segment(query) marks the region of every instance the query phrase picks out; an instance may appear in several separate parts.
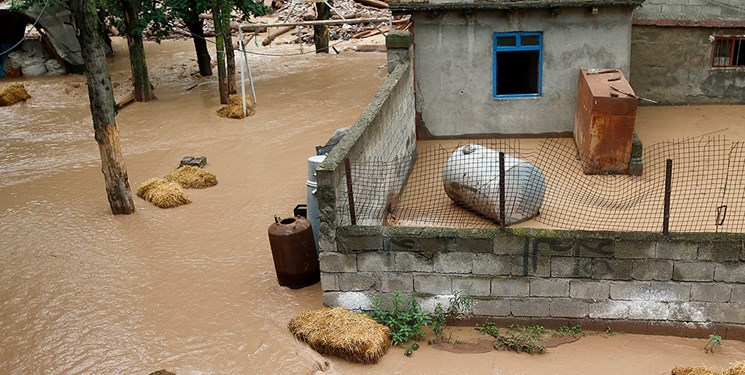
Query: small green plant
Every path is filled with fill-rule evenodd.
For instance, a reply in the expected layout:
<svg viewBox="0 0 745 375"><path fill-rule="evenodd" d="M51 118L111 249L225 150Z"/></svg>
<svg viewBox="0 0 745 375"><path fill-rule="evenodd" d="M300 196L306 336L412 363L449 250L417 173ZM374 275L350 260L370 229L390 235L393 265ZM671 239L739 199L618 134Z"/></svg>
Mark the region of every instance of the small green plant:
<svg viewBox="0 0 745 375"><path fill-rule="evenodd" d="M705 346L704 348L704 352L709 353L713 353L716 348L720 348L722 340L721 336L715 334L711 334L710 336L709 334L709 340Z"/></svg>
<svg viewBox="0 0 745 375"><path fill-rule="evenodd" d="M379 323L389 327L391 331L393 345L397 345L412 340L416 341L424 337L424 332L421 328L430 323L430 315L423 311L416 299L416 295L412 294L408 302L404 304L401 292L395 292L390 300L393 307L389 310L382 309L382 301L377 297L373 298L372 310L368 314L371 318Z"/></svg>
<svg viewBox="0 0 745 375"><path fill-rule="evenodd" d="M412 344L408 345L403 345L402 343L402 347L404 350L404 355L407 355L405 356L410 357L413 353L415 351L419 348L419 345L415 340Z"/></svg>
<svg viewBox="0 0 745 375"><path fill-rule="evenodd" d="M447 320L461 317L469 313L473 305L473 299L470 293L470 287L463 295L457 290L449 300L448 308L444 309L441 303L437 303L432 314L432 328L435 338L429 341L430 345L444 341L444 330L447 324Z"/></svg>
<svg viewBox="0 0 745 375"><path fill-rule="evenodd" d="M613 336L617 334L615 331L614 332L609 324L606 328L605 333L605 338Z"/></svg>
<svg viewBox="0 0 745 375"><path fill-rule="evenodd" d="M527 327L520 325L509 325L505 334L501 334L500 328L490 322L486 322L481 328L476 328L482 333L493 336L496 340L494 346L498 350L508 350L520 353L541 354L547 352L543 340L546 332L544 327L537 325L530 325Z"/></svg>
<svg viewBox="0 0 745 375"><path fill-rule="evenodd" d="M583 334L582 326L578 325L574 326L564 326L560 327L552 332L552 337L578 336Z"/></svg>

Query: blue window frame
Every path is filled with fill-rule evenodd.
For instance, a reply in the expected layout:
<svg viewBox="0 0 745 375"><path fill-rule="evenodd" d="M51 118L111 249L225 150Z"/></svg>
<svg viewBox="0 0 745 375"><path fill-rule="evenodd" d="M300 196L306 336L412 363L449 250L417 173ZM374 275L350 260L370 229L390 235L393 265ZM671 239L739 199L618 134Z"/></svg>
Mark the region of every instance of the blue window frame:
<svg viewBox="0 0 745 375"><path fill-rule="evenodd" d="M537 97L541 96L542 90L542 32L510 32L506 33L493 33L493 98L516 98Z"/></svg>

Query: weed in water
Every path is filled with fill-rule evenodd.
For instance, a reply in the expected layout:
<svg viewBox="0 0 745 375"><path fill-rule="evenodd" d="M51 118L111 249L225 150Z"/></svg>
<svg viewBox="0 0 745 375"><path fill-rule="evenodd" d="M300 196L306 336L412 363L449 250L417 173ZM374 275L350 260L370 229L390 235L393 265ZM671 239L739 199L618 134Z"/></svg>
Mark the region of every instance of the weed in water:
<svg viewBox="0 0 745 375"><path fill-rule="evenodd" d="M444 309L441 303L438 302L435 307L431 318L433 334L435 334L435 338L429 341L430 344L435 344L444 341L444 330L447 324L447 319L453 319L460 318L470 313L473 303L473 299L470 293L470 287L463 295L458 291L454 292L454 296L449 299L448 309Z"/></svg>
<svg viewBox="0 0 745 375"><path fill-rule="evenodd" d="M543 340L546 332L544 327L537 325L530 325L527 327L520 325L508 325L506 334L502 335L500 330L497 326L490 322L486 322L481 328L477 328L480 332L493 336L496 340L494 347L498 350L508 350L520 353L541 354L547 352Z"/></svg>
<svg viewBox="0 0 745 375"><path fill-rule="evenodd" d="M704 352L709 353L713 353L716 348L720 348L722 340L721 336L715 334L711 334L709 337L709 341L707 343L704 348Z"/></svg>
<svg viewBox="0 0 745 375"><path fill-rule="evenodd" d="M424 337L423 327L430 323L430 315L423 311L418 303L414 294L412 294L407 304L403 302L403 298L400 292L395 292L391 298L392 309L388 310L383 309L381 300L377 297L373 298L372 310L368 314L371 318L381 324L388 326L391 330L392 341L394 345L404 343L410 340L418 340Z"/></svg>
<svg viewBox="0 0 745 375"><path fill-rule="evenodd" d="M552 337L578 336L583 334L582 326L578 325L574 326L564 326L560 327L552 332Z"/></svg>

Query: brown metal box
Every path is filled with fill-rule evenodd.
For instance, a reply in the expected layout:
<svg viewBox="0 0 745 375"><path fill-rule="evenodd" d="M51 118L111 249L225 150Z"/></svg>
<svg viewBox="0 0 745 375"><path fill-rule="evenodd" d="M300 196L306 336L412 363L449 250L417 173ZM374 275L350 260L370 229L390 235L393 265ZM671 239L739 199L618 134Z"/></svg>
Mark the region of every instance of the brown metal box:
<svg viewBox="0 0 745 375"><path fill-rule="evenodd" d="M579 76L578 93L574 132L574 139L580 155L583 170L585 174L628 174L629 166L637 106L637 99L629 83L620 71L611 69L603 70L592 70L582 69Z"/></svg>

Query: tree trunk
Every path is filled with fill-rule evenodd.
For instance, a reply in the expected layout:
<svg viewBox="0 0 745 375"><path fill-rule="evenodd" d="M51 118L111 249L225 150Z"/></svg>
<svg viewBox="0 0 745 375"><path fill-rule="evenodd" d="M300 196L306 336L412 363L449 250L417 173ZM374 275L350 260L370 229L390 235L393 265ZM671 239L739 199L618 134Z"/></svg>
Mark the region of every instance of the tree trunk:
<svg viewBox="0 0 745 375"><path fill-rule="evenodd" d="M327 25L313 25L314 33L314 41L316 53L329 53L329 34ZM320 2L316 2L317 20L328 20L331 16L331 9L326 3ZM329 4L333 3L329 0Z"/></svg>
<svg viewBox="0 0 745 375"><path fill-rule="evenodd" d="M139 5L137 0L121 0L120 3L124 14L125 30L130 56L130 62L133 81L135 100L139 102L146 102L156 99L152 89L148 74L142 34L136 30L138 28L139 18L137 11Z"/></svg>
<svg viewBox="0 0 745 375"><path fill-rule="evenodd" d="M135 208L121 151L118 129L115 120L113 89L106 59L104 44L100 35L101 24L97 21L95 0L71 0L71 7L74 14L79 33L79 39L87 71L87 79L90 105L93 122L95 138L99 147L108 200L113 214L130 214L134 212Z"/></svg>
<svg viewBox="0 0 745 375"><path fill-rule="evenodd" d="M213 74L211 66L211 58L209 54L206 40L204 39L203 20L195 16L195 20L191 21L184 20L187 27L191 33L195 48L199 70L201 76L210 76Z"/></svg>
<svg viewBox="0 0 745 375"><path fill-rule="evenodd" d="M216 42L218 75L218 82L220 101L221 104L228 104L228 94L226 82L225 51L225 45L223 35L223 17L221 9L222 0L212 0L212 8Z"/></svg>
<svg viewBox="0 0 745 375"><path fill-rule="evenodd" d="M226 82L226 87L228 94L235 94L237 93L235 81L236 73L235 59L232 41L232 30L230 17L233 1L223 1L223 7L221 14L221 20L223 24L222 31L223 29L224 43L226 54L227 73Z"/></svg>

